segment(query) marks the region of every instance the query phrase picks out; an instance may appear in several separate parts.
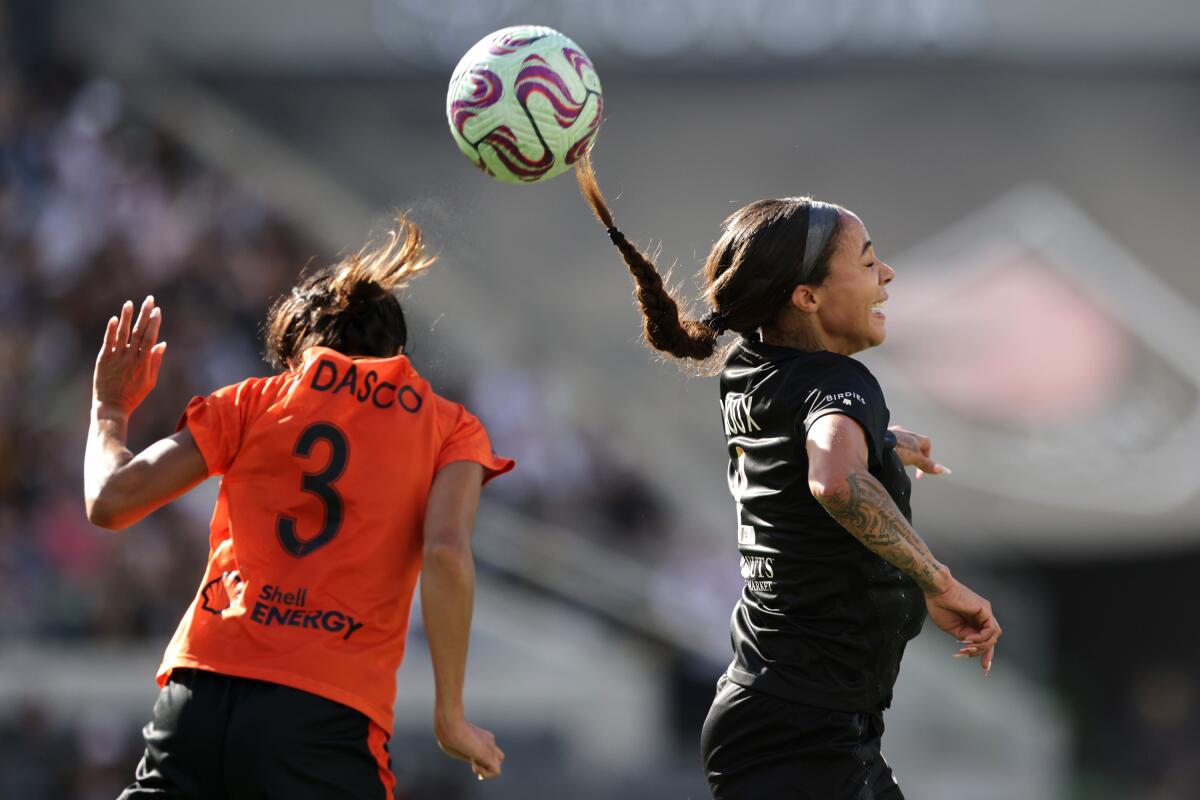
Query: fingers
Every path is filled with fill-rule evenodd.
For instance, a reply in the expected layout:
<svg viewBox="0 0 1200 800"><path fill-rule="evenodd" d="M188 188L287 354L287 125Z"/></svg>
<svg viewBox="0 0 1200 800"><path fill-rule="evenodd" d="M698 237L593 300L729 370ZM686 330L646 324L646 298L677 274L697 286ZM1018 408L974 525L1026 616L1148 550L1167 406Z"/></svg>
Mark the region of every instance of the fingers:
<svg viewBox="0 0 1200 800"><path fill-rule="evenodd" d="M480 781L497 777L501 774L501 766L505 757L503 752L494 742L494 738L490 738L483 748L483 752L468 761L472 770Z"/></svg>
<svg viewBox="0 0 1200 800"><path fill-rule="evenodd" d="M960 585L957 593L940 600L927 601L931 615L942 629L954 636L960 646L954 658L980 658L985 675L989 673L993 658L994 649L1002 631L989 601Z"/></svg>
<svg viewBox="0 0 1200 800"><path fill-rule="evenodd" d="M952 474L952 470L948 467L932 460L933 459L926 458L923 463L917 465L917 467L914 478L917 480L921 479L925 474L936 475L947 475Z"/></svg>
<svg viewBox="0 0 1200 800"><path fill-rule="evenodd" d="M963 647L955 654L954 658L981 658L981 666L985 675L989 675L995 651L994 642L991 646L973 645L968 645Z"/></svg>
<svg viewBox="0 0 1200 800"><path fill-rule="evenodd" d="M984 648L980 643L972 641L971 638L963 637L958 639L959 649L955 654L955 658L973 658L978 657L983 654Z"/></svg>
<svg viewBox="0 0 1200 800"><path fill-rule="evenodd" d="M907 453L902 455L902 459L907 465L916 467L914 479L919 480L927 474L934 475L953 474L949 468L933 460L931 456L932 448L931 440L928 436L911 432L898 427L888 428L897 436L898 450L903 449Z"/></svg>
<svg viewBox="0 0 1200 800"><path fill-rule="evenodd" d="M128 346L135 354L149 351L156 345L162 319L161 309L156 307L154 297L149 294L143 301L138 314L136 322L133 322L133 302L127 300L122 306L119 316L110 320L105 335L105 347L111 349L121 346Z"/></svg>
<svg viewBox="0 0 1200 800"><path fill-rule="evenodd" d="M156 385L158 375L165 353L167 342L158 342L150 351L149 358L149 381L151 386Z"/></svg>
<svg viewBox="0 0 1200 800"><path fill-rule="evenodd" d="M975 615L975 625L971 627L971 633L958 637L967 645L971 645L981 648L988 648L994 646L1002 631L998 623L992 614L990 605L985 602L985 606Z"/></svg>
<svg viewBox="0 0 1200 800"><path fill-rule="evenodd" d="M470 761L472 771L476 774L478 780L482 781L487 779L499 777L501 773L501 765L504 759L504 753L498 748L493 745L486 756Z"/></svg>
<svg viewBox="0 0 1200 800"><path fill-rule="evenodd" d="M102 346L101 355L111 352L116 345L118 324L118 318L115 315L108 320L105 332Z"/></svg>
<svg viewBox="0 0 1200 800"><path fill-rule="evenodd" d="M992 605L984 599L982 608L977 617L979 624L980 631L979 638L980 643L985 646L993 646L998 639L1001 633L1001 629L992 611Z"/></svg>
<svg viewBox="0 0 1200 800"><path fill-rule="evenodd" d="M132 301L127 301L123 304L119 318L111 318L105 336L105 347L110 350L120 348L131 355L135 360L147 359L152 376L156 376L166 346L159 347L158 338L162 321L162 310L156 306L153 295L148 295L143 301L136 320L130 331L133 308Z"/></svg>
<svg viewBox="0 0 1200 800"><path fill-rule="evenodd" d="M135 324L133 302L126 300L116 317L110 318L106 326L103 348L97 358L93 379L93 401L128 414L132 412L155 386L165 352L166 343L157 341L162 322L162 311L156 307L153 296L147 296L142 302Z"/></svg>
<svg viewBox="0 0 1200 800"><path fill-rule="evenodd" d="M123 305L119 315L117 328L114 343L114 347L124 346L128 343L130 334L130 329L133 311L133 306L132 302L127 300Z"/></svg>
<svg viewBox="0 0 1200 800"><path fill-rule="evenodd" d="M162 320L161 308L155 307L150 313L149 320L139 345L139 351L143 352L147 352L151 351L158 341L158 336Z"/></svg>
<svg viewBox="0 0 1200 800"><path fill-rule="evenodd" d="M136 353L152 345L154 340L147 341L152 328L154 336L157 336L157 325L160 315L156 313L155 302L152 295L148 295L143 301L132 333L130 344Z"/></svg>
<svg viewBox="0 0 1200 800"><path fill-rule="evenodd" d="M956 654L955 658L970 658L981 657L981 665L985 675L989 675L997 642L1002 631L997 621L992 617L989 604L981 613L984 617L983 623L977 632L959 637L959 642L962 646Z"/></svg>
<svg viewBox="0 0 1200 800"><path fill-rule="evenodd" d="M914 462L918 473L938 474L940 465L930 458L924 453L918 453L918 458Z"/></svg>
<svg viewBox="0 0 1200 800"><path fill-rule="evenodd" d="M478 779L483 780L498 777L501 773L501 767L505 757L503 751L496 745L494 735L489 731L462 720L455 728L446 729L437 735L437 741L442 750L451 756L466 761Z"/></svg>

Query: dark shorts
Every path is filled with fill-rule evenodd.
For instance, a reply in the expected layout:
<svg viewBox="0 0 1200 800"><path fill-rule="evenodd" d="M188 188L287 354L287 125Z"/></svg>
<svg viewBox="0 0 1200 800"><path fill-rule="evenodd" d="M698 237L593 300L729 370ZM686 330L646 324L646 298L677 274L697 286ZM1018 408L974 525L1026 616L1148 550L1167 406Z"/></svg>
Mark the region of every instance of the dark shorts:
<svg viewBox="0 0 1200 800"><path fill-rule="evenodd" d="M880 714L831 711L796 703L734 685L723 676L702 730L701 749L709 787L715 800L903 800L903 795L890 769L879 752L884 723Z"/></svg>
<svg viewBox="0 0 1200 800"><path fill-rule="evenodd" d="M136 770L136 780L120 795L120 800L364 800L391 800L394 781L389 766L384 731L360 712L308 692L276 684L197 670L176 669L155 703L152 721L143 729L146 751Z"/></svg>

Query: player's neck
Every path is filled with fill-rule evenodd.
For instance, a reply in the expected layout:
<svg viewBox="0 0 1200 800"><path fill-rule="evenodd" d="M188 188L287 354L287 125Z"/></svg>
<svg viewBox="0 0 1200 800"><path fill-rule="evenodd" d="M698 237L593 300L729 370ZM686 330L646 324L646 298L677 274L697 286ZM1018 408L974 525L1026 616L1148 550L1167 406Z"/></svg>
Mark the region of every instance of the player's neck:
<svg viewBox="0 0 1200 800"><path fill-rule="evenodd" d="M815 327L800 321L772 326L765 326L761 329L762 341L767 344L795 349L810 352L833 350L825 339Z"/></svg>

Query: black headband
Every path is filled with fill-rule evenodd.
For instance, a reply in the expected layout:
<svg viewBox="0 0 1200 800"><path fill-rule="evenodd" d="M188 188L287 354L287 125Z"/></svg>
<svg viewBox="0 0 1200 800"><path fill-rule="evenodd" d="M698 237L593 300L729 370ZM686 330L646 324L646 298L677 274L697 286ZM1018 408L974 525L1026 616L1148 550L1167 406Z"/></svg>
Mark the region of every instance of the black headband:
<svg viewBox="0 0 1200 800"><path fill-rule="evenodd" d="M804 283L810 278L820 256L824 252L837 225L839 216L838 206L810 199L807 209L807 225L804 255L792 282L793 287Z"/></svg>

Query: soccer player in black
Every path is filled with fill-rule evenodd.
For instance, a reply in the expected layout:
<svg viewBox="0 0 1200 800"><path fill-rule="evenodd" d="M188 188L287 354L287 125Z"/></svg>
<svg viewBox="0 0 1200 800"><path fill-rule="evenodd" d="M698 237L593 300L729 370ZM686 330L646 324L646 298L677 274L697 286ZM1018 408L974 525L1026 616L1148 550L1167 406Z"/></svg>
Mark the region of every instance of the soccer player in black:
<svg viewBox="0 0 1200 800"><path fill-rule="evenodd" d="M956 580L912 528L907 465L935 474L945 470L930 459L929 439L892 427L882 390L870 371L850 355L884 342L886 288L896 273L877 257L862 220L844 208L806 198L762 199L730 215L704 266L705 296L713 312L701 320L683 318L652 262L618 231L586 157L577 169L581 188L635 277L647 342L659 351L715 367L722 354L721 395L729 457L729 483L738 511L737 537L745 586L732 618L733 661L721 679L700 740L710 789L717 800L904 800L897 781L880 754L883 710L889 705L905 644L919 632L926 615L960 642L959 657L979 657L986 675L1000 631L989 602ZM742 337L718 354L717 341L728 330Z"/></svg>

